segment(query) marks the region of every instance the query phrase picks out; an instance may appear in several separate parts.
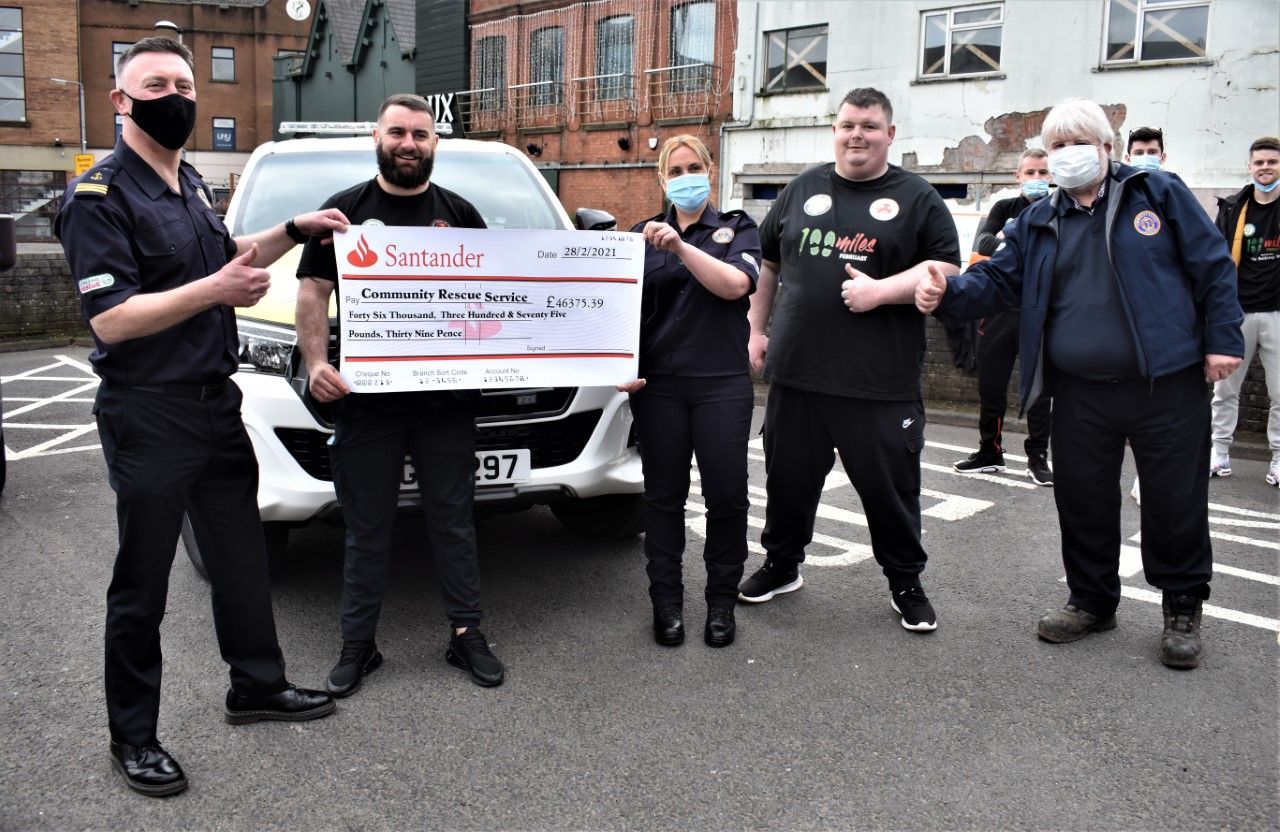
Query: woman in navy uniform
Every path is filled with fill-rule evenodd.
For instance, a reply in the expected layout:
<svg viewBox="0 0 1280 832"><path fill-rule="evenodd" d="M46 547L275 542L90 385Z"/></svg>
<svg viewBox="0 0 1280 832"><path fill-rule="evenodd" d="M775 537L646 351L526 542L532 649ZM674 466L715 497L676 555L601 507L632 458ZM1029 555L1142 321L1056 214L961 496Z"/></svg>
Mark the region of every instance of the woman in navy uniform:
<svg viewBox="0 0 1280 832"><path fill-rule="evenodd" d="M642 232L647 243L643 289L639 378L618 388L630 395L644 471L646 551L655 640L662 645L678 645L684 640L682 562L685 539L684 507L689 492L691 455L696 455L701 490L706 507L704 556L708 574L706 597L708 609L704 640L713 647L727 646L735 639L734 605L746 555L747 509L747 448L754 397L747 352L749 295L755 290L761 251L756 223L742 211L719 212L709 203L712 163L705 145L693 135L678 135L665 142L658 161L659 178L672 205L668 211L636 225L631 231Z"/></svg>

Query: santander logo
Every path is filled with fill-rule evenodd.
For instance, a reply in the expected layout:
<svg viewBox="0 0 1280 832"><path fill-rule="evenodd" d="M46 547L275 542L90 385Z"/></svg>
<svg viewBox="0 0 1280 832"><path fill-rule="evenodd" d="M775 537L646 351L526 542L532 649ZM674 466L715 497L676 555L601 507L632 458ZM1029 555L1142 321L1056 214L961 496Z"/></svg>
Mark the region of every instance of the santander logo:
<svg viewBox="0 0 1280 832"><path fill-rule="evenodd" d="M367 242L362 233L355 248L347 254L347 259L350 264L358 268L367 268L375 264L377 260L377 256Z"/></svg>

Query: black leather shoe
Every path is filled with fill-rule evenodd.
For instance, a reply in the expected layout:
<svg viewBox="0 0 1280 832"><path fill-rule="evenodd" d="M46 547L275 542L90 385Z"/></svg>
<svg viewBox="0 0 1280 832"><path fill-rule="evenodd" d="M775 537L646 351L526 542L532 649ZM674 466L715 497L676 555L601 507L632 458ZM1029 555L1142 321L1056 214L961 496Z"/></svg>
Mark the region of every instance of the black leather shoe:
<svg viewBox="0 0 1280 832"><path fill-rule="evenodd" d="M478 685L488 687L501 685L504 680L504 667L491 651L483 634L476 627L469 627L460 635L456 634L451 627L451 637L445 656L448 663L469 673L473 682Z"/></svg>
<svg viewBox="0 0 1280 832"><path fill-rule="evenodd" d="M320 691L297 688L291 685L283 691L265 695L247 695L238 693L233 689L228 690L225 711L226 722L235 725L247 724L267 720L301 722L326 716L335 710L336 704L330 695Z"/></svg>
<svg viewBox="0 0 1280 832"><path fill-rule="evenodd" d="M357 641L345 640L343 645L339 660L329 675L326 682L326 690L335 697L340 698L350 696L360 687L363 677L373 672L382 664L383 657L373 641Z"/></svg>
<svg viewBox="0 0 1280 832"><path fill-rule="evenodd" d="M665 646L677 646L683 643L685 638L685 633L682 620L682 610L679 605L656 605L653 610L653 632L656 643Z"/></svg>
<svg viewBox="0 0 1280 832"><path fill-rule="evenodd" d="M161 797L179 793L189 786L180 765L158 744L139 746L117 743L113 741L110 745L110 754L113 766L123 777L130 788L142 794L153 797Z"/></svg>
<svg viewBox="0 0 1280 832"><path fill-rule="evenodd" d="M704 642L711 647L724 647L733 643L736 633L736 626L733 607L725 606L717 606L709 608L704 633Z"/></svg>

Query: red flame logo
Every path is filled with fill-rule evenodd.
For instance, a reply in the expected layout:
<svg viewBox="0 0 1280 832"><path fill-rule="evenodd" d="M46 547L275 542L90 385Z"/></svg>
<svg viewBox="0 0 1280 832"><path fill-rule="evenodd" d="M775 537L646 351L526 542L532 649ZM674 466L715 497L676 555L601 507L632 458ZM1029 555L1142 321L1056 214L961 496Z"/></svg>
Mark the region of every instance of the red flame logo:
<svg viewBox="0 0 1280 832"><path fill-rule="evenodd" d="M348 262L353 266L360 268L367 268L373 265L377 260L377 256L372 250L361 233L356 247L347 255Z"/></svg>

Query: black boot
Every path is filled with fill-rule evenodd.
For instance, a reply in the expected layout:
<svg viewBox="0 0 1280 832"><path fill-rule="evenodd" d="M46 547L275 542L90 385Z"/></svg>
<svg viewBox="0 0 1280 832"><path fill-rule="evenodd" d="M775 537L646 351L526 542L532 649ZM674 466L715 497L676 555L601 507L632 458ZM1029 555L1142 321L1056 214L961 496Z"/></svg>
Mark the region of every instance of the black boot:
<svg viewBox="0 0 1280 832"><path fill-rule="evenodd" d="M685 635L682 618L682 610L679 605L671 604L654 605L653 614L653 632L656 643L665 646L678 646L684 642Z"/></svg>
<svg viewBox="0 0 1280 832"><path fill-rule="evenodd" d="M1193 596L1164 594L1163 599L1164 625L1160 648L1160 661L1170 668L1189 669L1197 668L1202 648L1200 630L1202 610L1202 600Z"/></svg>

